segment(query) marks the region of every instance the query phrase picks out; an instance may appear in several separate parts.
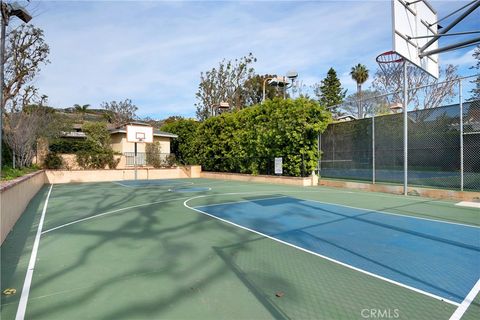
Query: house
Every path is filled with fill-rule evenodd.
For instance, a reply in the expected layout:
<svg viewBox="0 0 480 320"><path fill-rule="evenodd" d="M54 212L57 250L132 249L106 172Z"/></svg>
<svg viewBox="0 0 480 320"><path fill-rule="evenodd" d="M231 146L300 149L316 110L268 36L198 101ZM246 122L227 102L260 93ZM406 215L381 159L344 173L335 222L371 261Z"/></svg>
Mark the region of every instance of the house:
<svg viewBox="0 0 480 320"><path fill-rule="evenodd" d="M136 164L140 166L147 165L146 160L146 143L137 143L137 155L136 162L134 157L135 147L135 143L127 141L127 134L126 125L149 126L149 124L140 122L130 122L118 127L112 126L109 129L111 140L111 146L113 150L117 155L115 156L120 158L120 162L118 168L134 166ZM153 139L154 143L158 142L160 146L160 153L159 157L162 163L169 163L174 159L171 153L171 140L179 137L174 134L154 129L153 132ZM71 132L64 132L63 137L65 139L85 139L86 135L82 130L82 124L75 124ZM76 168L75 157L73 154L64 154L63 158L70 168Z"/></svg>
<svg viewBox="0 0 480 320"><path fill-rule="evenodd" d="M146 126L150 126L144 123L138 122L130 122L120 127L114 128L109 130L111 135L111 145L114 152L122 153L122 154L134 152L134 143L130 142L127 142L126 131L126 126L129 125ZM174 134L154 129L153 134L154 142L160 142L160 152L163 154L169 154L171 149L170 148L170 144L172 139L178 138L178 136ZM138 143L137 146L137 153L145 153L145 143Z"/></svg>

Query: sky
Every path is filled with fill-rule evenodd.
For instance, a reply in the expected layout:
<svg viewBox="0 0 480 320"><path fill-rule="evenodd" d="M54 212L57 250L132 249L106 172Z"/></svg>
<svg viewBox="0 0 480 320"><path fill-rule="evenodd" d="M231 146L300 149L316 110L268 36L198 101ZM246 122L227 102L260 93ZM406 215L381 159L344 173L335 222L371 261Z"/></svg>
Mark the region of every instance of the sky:
<svg viewBox="0 0 480 320"><path fill-rule="evenodd" d="M41 93L49 96L49 105L59 108L69 107L75 104L90 104L92 108L98 108L102 102L130 98L139 109L137 115L160 119L175 115L195 117L195 96L202 72L217 66L221 60L239 58L251 52L258 60L253 66L258 74L285 74L292 69L299 73L298 80L307 87L322 80L331 66L336 70L343 86L350 93L355 93L356 85L349 74L352 67L359 63L366 65L372 75L377 68L375 57L379 54L392 49L391 0L373 1L140 1L47 1L33 0L26 6L34 17L31 23L45 31L45 40L50 46L50 64L43 67L35 82ZM440 65L451 63L459 66L459 73L463 76L474 74L474 70L468 68L476 63L472 57L474 46L440 55ZM430 1L441 18L469 1ZM478 9L452 31L479 30L480 13ZM451 37L440 44L464 39L461 37ZM363 87L369 88L371 77Z"/></svg>

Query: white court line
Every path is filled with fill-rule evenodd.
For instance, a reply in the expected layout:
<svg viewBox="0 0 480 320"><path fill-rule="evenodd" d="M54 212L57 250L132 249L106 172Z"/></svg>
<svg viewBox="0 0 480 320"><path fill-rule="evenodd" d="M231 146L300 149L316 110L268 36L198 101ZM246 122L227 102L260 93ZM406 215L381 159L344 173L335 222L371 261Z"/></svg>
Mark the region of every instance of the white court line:
<svg viewBox="0 0 480 320"><path fill-rule="evenodd" d="M236 201L224 202L216 204L202 205L198 206L202 208L207 207L223 205L230 204L235 204L240 203L251 202L267 200L277 199L289 197L290 196L279 196L275 197L272 197L255 199L245 200Z"/></svg>
<svg viewBox="0 0 480 320"><path fill-rule="evenodd" d="M268 235L262 233L253 229L248 228L227 220L221 218L198 209L193 207L190 207L187 203L191 200L199 197L193 197L195 198L188 199L184 201L184 206L190 209L206 215L226 223L233 225L237 227L257 234L283 244L297 249L322 258L332 262L343 266L348 268L368 275L385 281L396 285L413 291L456 306L459 306L460 304L445 298L439 296L396 281L370 272L353 266L334 259L317 253L309 250L284 241Z"/></svg>
<svg viewBox="0 0 480 320"><path fill-rule="evenodd" d="M141 189L148 188L163 187L168 188L180 186L194 185L194 183L192 182L185 182L181 184L173 185L156 185L136 186L132 186L124 184L119 181L110 181L111 183L119 185L125 187L133 189ZM134 180L123 180L126 181L136 181ZM153 180L149 180L147 181L151 181ZM164 179L159 179L162 180Z"/></svg>
<svg viewBox="0 0 480 320"><path fill-rule="evenodd" d="M297 199L305 201L310 201L325 204L339 206L344 207L375 213L398 216L414 219L418 219L423 220L448 224L457 225L479 229L480 229L480 226L478 226L442 220L415 216L389 212L372 209L361 208L342 204L327 202L316 200L297 198ZM258 194L267 194L274 193L278 194L283 192L284 193L314 193L314 191L278 191L274 192L268 191L263 191ZM191 200L197 198L214 196L229 195L234 195L249 194L253 192L247 192L245 193L234 193L218 194L204 195L196 197L188 200ZM219 204L204 205L206 206L199 205L199 207L204 207L218 205L227 204L225 203L217 203ZM243 200L238 202L244 202ZM234 201L229 203L235 203ZM283 197L288 197L287 195Z"/></svg>
<svg viewBox="0 0 480 320"><path fill-rule="evenodd" d="M480 208L480 202L479 202L462 201L455 204L457 206L469 207L476 208Z"/></svg>
<svg viewBox="0 0 480 320"><path fill-rule="evenodd" d="M68 223L60 225L56 227L43 231L42 234L45 234L50 232L56 230L75 224L103 216L135 208L140 207L152 205L160 203L172 201L181 200L188 198L189 197L180 197L182 198L177 198L164 200L136 205L117 209L101 213L95 215L80 219L72 221Z"/></svg>
<svg viewBox="0 0 480 320"><path fill-rule="evenodd" d="M42 212L36 234L33 246L32 251L27 270L17 311L15 320L23 320L25 316L28 299L34 270L36 262L36 259L39 247L42 230L48 204L49 198L53 187L52 183L48 192Z"/></svg>
<svg viewBox="0 0 480 320"><path fill-rule="evenodd" d="M463 315L474 300L477 295L480 291L480 278L468 294L467 296L458 307L454 313L452 315L449 320L457 320L461 319Z"/></svg>
<svg viewBox="0 0 480 320"><path fill-rule="evenodd" d="M363 211L367 211L371 213L379 213L383 214L399 216L408 218L424 220L435 222L443 223L447 224L458 225L462 226L475 228L480 229L480 226L478 226L448 221L421 217L395 213L377 210L375 209L370 209L362 208L346 205L334 203L326 202L317 200L313 200L307 199L309 200L301 199L305 201L310 201L325 204L339 206L355 209Z"/></svg>

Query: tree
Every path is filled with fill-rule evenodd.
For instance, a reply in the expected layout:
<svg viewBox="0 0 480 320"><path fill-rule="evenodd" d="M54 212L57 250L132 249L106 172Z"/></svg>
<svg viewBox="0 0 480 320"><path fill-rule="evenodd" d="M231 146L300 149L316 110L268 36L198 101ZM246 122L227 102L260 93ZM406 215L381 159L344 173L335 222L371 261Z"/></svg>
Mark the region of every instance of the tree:
<svg viewBox="0 0 480 320"><path fill-rule="evenodd" d="M43 30L30 24L23 24L7 33L7 42L5 54L5 80L3 92L4 104L4 112L18 112L22 110L23 106L40 102L46 98L38 95L38 90L31 83L39 72L42 66L49 63L48 56L50 50L48 44L45 43Z"/></svg>
<svg viewBox="0 0 480 320"><path fill-rule="evenodd" d="M171 140L171 152L175 154L176 159L183 164L196 164L197 145L195 143L195 139L197 130L199 123L198 121L191 119L179 118L174 121L170 121L162 126L160 130L176 134L179 138Z"/></svg>
<svg viewBox="0 0 480 320"><path fill-rule="evenodd" d="M82 116L82 120L85 120L85 116L88 111L87 109L90 107L90 104L78 105L80 104L76 104L73 106L76 112L81 114Z"/></svg>
<svg viewBox="0 0 480 320"><path fill-rule="evenodd" d="M480 98L480 73L472 82L475 86L470 92L472 96L468 99L468 101L479 100ZM475 65L470 67L470 69L477 70L477 72L480 72L480 45L477 45L472 55L477 61Z"/></svg>
<svg viewBox="0 0 480 320"><path fill-rule="evenodd" d="M108 103L104 101L100 106L107 111L108 116L107 116L110 122L117 126L120 126L126 123L135 119L136 117L136 111L139 109L132 102L130 99L126 99L123 101L112 101Z"/></svg>
<svg viewBox="0 0 480 320"><path fill-rule="evenodd" d="M42 66L48 63L49 46L45 43L43 31L31 25L22 24L18 27L7 32L7 41L5 53L5 73L4 86L2 94L4 103L1 107L4 123L2 128L5 135L5 140L12 152L16 165L22 167L31 165L38 138L54 131L53 128L59 123L53 120L53 114L43 106L48 97L39 94L37 89L32 83ZM37 105L38 108L31 107Z"/></svg>
<svg viewBox="0 0 480 320"><path fill-rule="evenodd" d="M251 52L248 55L233 61L224 59L219 63L218 67L201 73L200 78L200 82L196 96L197 102L195 105L197 109L196 114L198 119L202 121L213 115L213 111L214 107L222 102L227 102L231 109L240 109L246 105L245 96L245 83L248 79L252 78L254 74L254 69L250 65L257 61Z"/></svg>
<svg viewBox="0 0 480 320"><path fill-rule="evenodd" d="M415 66L408 66L407 71L408 94L407 105L413 105L414 110L423 109L428 109L437 107L450 101L455 95L455 89L458 83L456 80L460 77L457 72L458 66L448 65L444 68L440 68L440 78L433 81L431 76L421 69ZM400 81L390 81L381 70L377 70L372 85L373 89L383 94L389 94L387 98L391 104L403 103L403 91L401 90L403 85ZM392 76L396 79L403 79L403 68L399 68L396 74Z"/></svg>
<svg viewBox="0 0 480 320"><path fill-rule="evenodd" d="M244 89L245 95L245 105L250 106L261 103L263 99L263 88L265 82L265 99L273 99L276 97L283 97L283 90L278 90L278 87L268 85L268 79L278 77L275 75L268 75L270 74L260 75L256 74L251 77L245 81ZM267 80L267 82L264 81Z"/></svg>
<svg viewBox="0 0 480 320"><path fill-rule="evenodd" d="M107 165L111 169L115 169L119 162L119 159L115 160L113 150L111 146L110 133L105 122L88 122L83 125L82 129L86 136L84 148L76 153L76 159L79 166L85 169L104 169Z"/></svg>
<svg viewBox="0 0 480 320"><path fill-rule="evenodd" d="M22 111L16 112L11 112L8 116L8 121L6 121L3 129L5 140L13 153L15 165L19 167L26 167L31 165L36 152L37 141L41 137L51 140L60 136L61 132L65 130L64 125L65 123L59 120L53 109L42 105L30 105L24 107Z"/></svg>
<svg viewBox="0 0 480 320"><path fill-rule="evenodd" d="M357 102L357 115L359 119L363 118L362 107L362 103L361 98L362 100L361 88L362 84L366 82L369 76L369 71L365 66L361 64L357 64L356 66L352 67L350 74L353 80L356 81L357 85L357 95L359 99Z"/></svg>
<svg viewBox="0 0 480 320"><path fill-rule="evenodd" d="M390 111L387 99L383 96L377 91L371 90L363 90L363 91L355 93L346 97L345 100L342 104L341 110L349 114L354 114L359 112L359 102L361 98L360 113L364 116L370 115L369 116L385 114L390 113Z"/></svg>
<svg viewBox="0 0 480 320"><path fill-rule="evenodd" d="M338 115L338 105L342 103L347 91L342 88L340 80L338 79L336 71L332 68L330 68L325 79L322 80L320 84L314 85L314 93L318 99L321 105L323 105L333 113Z"/></svg>

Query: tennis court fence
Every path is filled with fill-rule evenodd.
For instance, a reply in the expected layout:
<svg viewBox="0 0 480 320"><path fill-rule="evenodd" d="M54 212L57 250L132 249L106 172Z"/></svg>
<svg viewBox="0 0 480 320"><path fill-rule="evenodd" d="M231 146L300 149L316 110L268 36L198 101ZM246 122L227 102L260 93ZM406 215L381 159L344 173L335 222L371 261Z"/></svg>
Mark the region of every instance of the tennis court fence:
<svg viewBox="0 0 480 320"><path fill-rule="evenodd" d="M468 96L464 99L464 87L472 84L472 78L466 78L446 83L447 96L441 96L437 85L413 89L408 92L408 109L413 111L407 112L407 181L409 185L415 185L460 190L480 190L480 100ZM362 99L350 100L336 108L344 113L351 114L361 119L331 123L319 137L319 151L322 156L318 163L319 174L324 178L330 178L367 181L373 183L380 182L404 184L404 116L401 109L403 96L400 92L384 95L375 95L368 91Z"/></svg>

